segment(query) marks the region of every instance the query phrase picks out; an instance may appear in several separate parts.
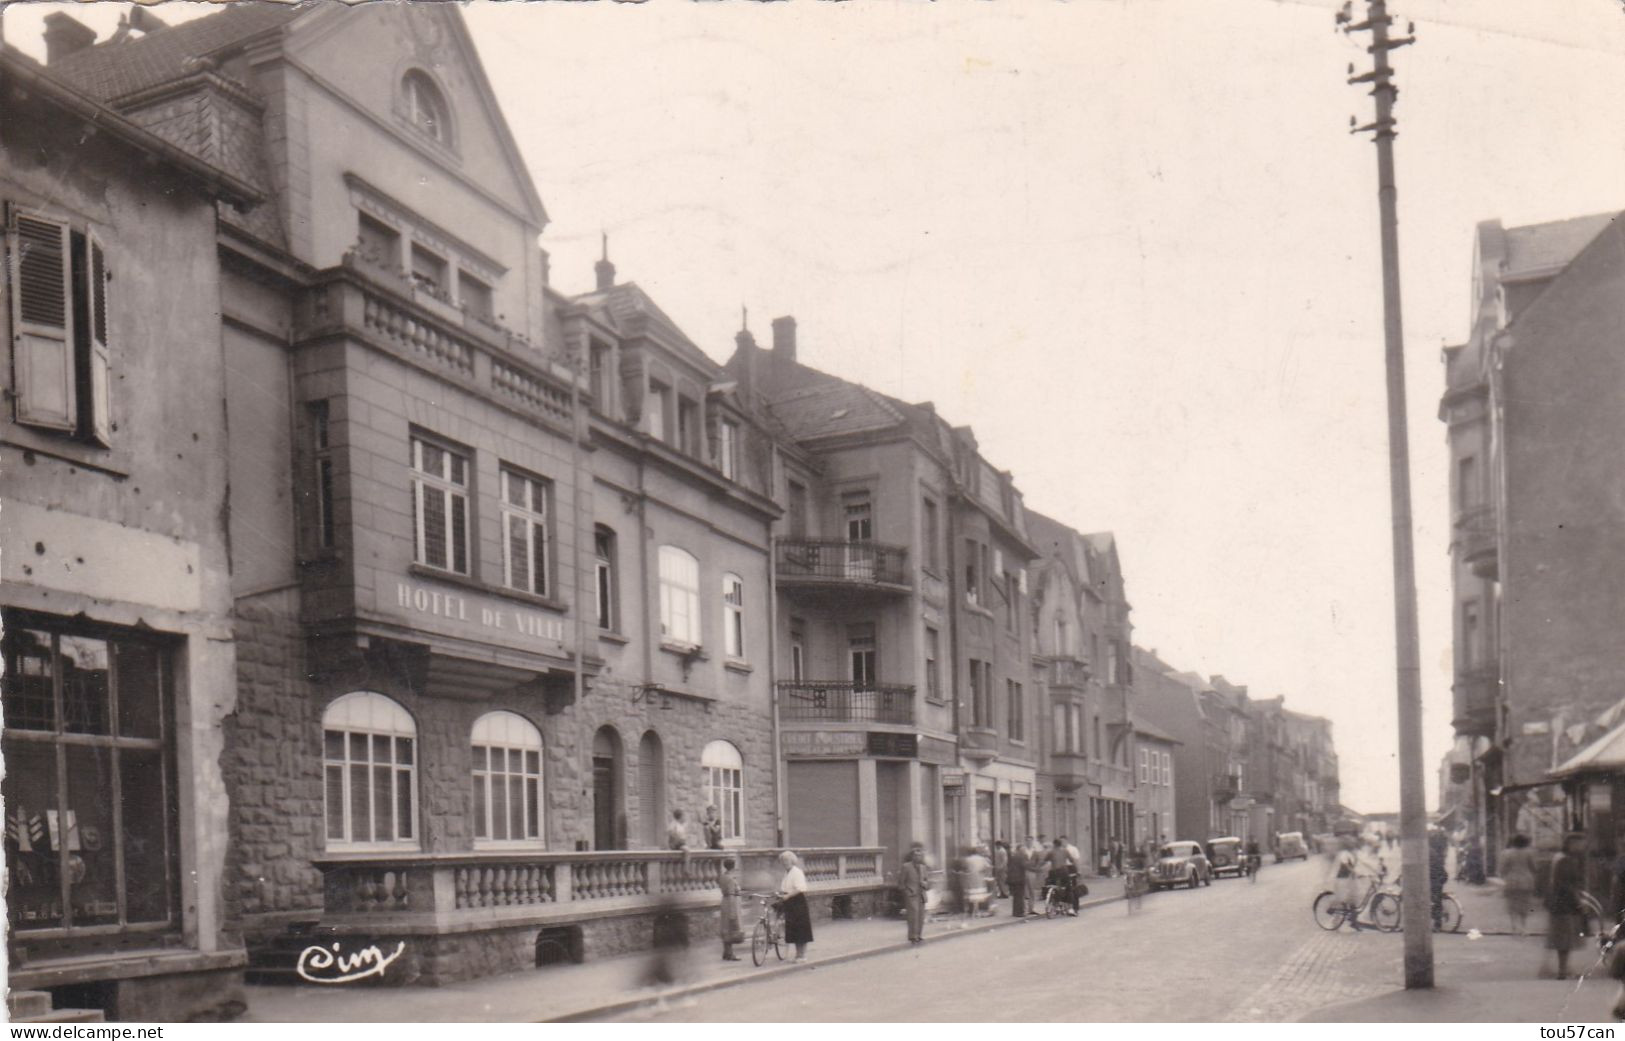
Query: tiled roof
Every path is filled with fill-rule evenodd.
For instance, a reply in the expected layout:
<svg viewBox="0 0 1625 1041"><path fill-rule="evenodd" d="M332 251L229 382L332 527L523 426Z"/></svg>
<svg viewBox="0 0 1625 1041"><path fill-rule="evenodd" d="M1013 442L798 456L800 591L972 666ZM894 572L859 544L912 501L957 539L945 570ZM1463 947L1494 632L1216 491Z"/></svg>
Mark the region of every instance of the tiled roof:
<svg viewBox="0 0 1625 1041"><path fill-rule="evenodd" d="M768 409L799 440L886 429L897 426L903 417L880 396L859 385L835 378L794 390L770 400Z"/></svg>
<svg viewBox="0 0 1625 1041"><path fill-rule="evenodd" d="M1502 278L1514 278L1530 274L1551 274L1564 267L1614 219L1616 213L1604 213L1533 225L1505 229L1506 252Z"/></svg>
<svg viewBox="0 0 1625 1041"><path fill-rule="evenodd" d="M1181 745L1181 741L1142 718L1135 718L1132 724L1134 732L1153 739Z"/></svg>
<svg viewBox="0 0 1625 1041"><path fill-rule="evenodd" d="M241 0L214 14L121 41L100 43L58 59L49 66L51 74L94 98L107 102L174 80L192 71L188 60L207 55L266 30L289 22L305 9L288 4Z"/></svg>

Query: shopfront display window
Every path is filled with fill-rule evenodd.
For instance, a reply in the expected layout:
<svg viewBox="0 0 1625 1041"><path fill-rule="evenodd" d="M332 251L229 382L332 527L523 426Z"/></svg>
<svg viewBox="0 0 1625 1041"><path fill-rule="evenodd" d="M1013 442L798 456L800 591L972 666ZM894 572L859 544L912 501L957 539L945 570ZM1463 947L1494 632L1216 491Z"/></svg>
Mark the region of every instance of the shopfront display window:
<svg viewBox="0 0 1625 1041"><path fill-rule="evenodd" d="M7 918L13 933L42 931L67 940L79 934L170 926L175 920L173 755L167 718L169 667L164 645L121 630L83 630L7 615L4 643L5 850L8 875Z"/></svg>

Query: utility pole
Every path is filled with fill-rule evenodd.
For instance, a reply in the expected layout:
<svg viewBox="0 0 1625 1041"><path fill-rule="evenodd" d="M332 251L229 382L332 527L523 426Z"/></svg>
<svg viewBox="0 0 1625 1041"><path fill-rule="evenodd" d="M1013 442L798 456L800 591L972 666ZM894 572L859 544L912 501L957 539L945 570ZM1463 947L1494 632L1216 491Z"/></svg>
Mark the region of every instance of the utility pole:
<svg viewBox="0 0 1625 1041"><path fill-rule="evenodd" d="M1393 142L1396 135L1393 108L1397 94L1388 52L1414 42L1414 36L1390 38L1386 0L1367 0L1367 17L1354 23L1350 2L1337 14L1337 23L1344 33L1370 32L1373 69L1356 75L1351 64L1349 84L1371 83L1375 104L1375 121L1360 127L1351 117L1352 133L1372 132L1377 150L1389 443L1395 612L1403 876L1408 882L1401 897L1404 928L1404 976L1406 989L1431 989L1434 982L1424 779L1416 589L1415 579Z"/></svg>

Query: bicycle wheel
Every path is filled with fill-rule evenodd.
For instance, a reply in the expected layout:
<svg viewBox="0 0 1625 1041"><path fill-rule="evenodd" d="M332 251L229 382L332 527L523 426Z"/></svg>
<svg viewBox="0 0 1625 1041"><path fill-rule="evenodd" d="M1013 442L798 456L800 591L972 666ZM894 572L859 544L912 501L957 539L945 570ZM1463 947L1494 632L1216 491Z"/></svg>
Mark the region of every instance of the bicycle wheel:
<svg viewBox="0 0 1625 1041"><path fill-rule="evenodd" d="M1390 933L1399 931L1402 925L1402 905L1397 895L1389 893L1379 893L1374 897L1371 907L1371 917L1378 929Z"/></svg>
<svg viewBox="0 0 1625 1041"><path fill-rule="evenodd" d="M766 921L758 921L752 934L751 949L753 963L758 967L762 965L766 959L768 948L771 942L771 934Z"/></svg>
<svg viewBox="0 0 1625 1041"><path fill-rule="evenodd" d="M1052 918L1059 916L1062 912L1058 889L1054 886L1046 887L1045 918Z"/></svg>
<svg viewBox="0 0 1625 1041"><path fill-rule="evenodd" d="M1312 904L1312 911L1315 922L1321 928L1328 931L1334 931L1341 927L1347 917L1345 909L1337 902L1336 894L1330 891L1325 891L1318 895Z"/></svg>
<svg viewBox="0 0 1625 1041"><path fill-rule="evenodd" d="M769 931L769 941L777 960L783 961L785 956L784 949L783 920L776 920Z"/></svg>
<svg viewBox="0 0 1625 1041"><path fill-rule="evenodd" d="M1463 917L1461 907L1453 896L1446 894L1442 897L1441 909L1442 910L1440 932L1453 933L1459 931Z"/></svg>

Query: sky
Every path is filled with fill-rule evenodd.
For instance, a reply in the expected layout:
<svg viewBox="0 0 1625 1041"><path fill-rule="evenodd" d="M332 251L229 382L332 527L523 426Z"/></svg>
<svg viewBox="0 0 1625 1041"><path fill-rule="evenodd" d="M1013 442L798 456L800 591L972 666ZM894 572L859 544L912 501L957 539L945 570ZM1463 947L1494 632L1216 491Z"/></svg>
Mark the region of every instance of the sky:
<svg viewBox="0 0 1625 1041"><path fill-rule="evenodd" d="M911 401L931 401L952 423L973 425L986 458L1013 473L1030 507L1083 530L1116 532L1138 641L1179 668L1217 675L1333 721L1346 805L1365 812L1398 809L1391 532L1374 147L1347 127L1371 118L1371 98L1345 82L1349 62L1365 68L1364 46L1335 31L1331 0L1085 0L1015 3L790 0L774 4L656 0L650 3L469 4L465 18L552 222L542 237L561 291L589 290L602 232L622 280L637 281L714 359L726 360L742 315L765 345L772 316L796 316L801 361ZM1396 152L1429 805L1451 736L1450 529L1440 348L1466 338L1473 229L1485 219L1513 226L1625 208L1625 4L1612 0L1395 0L1394 15L1415 21L1418 43L1394 53L1400 92ZM35 52L43 7L8 13L6 40ZM106 5L79 16L106 32L128 5Z"/></svg>

